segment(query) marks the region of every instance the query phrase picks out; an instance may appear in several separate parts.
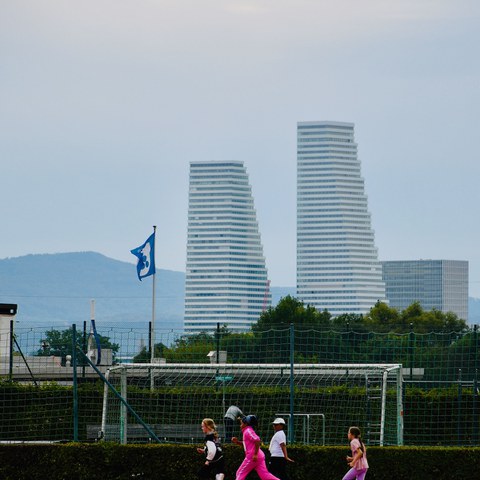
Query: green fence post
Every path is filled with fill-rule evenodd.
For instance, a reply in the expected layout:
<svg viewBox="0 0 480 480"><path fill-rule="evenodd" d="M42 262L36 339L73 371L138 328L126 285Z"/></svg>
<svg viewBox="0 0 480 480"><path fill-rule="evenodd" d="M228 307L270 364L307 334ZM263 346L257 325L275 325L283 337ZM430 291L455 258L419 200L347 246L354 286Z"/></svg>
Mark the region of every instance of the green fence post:
<svg viewBox="0 0 480 480"><path fill-rule="evenodd" d="M83 324L83 332L82 347L82 351L87 354L87 323L84 319ZM85 378L86 368L86 364L82 360L82 378Z"/></svg>
<svg viewBox="0 0 480 480"><path fill-rule="evenodd" d="M404 414L404 408L403 403L404 399L403 384L403 369L401 364L396 372L397 378L397 446L403 446L404 442L404 422L403 418Z"/></svg>
<svg viewBox="0 0 480 480"><path fill-rule="evenodd" d="M290 409L289 428L288 435L289 443L293 443L294 437L294 325L293 322L290 326Z"/></svg>
<svg viewBox="0 0 480 480"><path fill-rule="evenodd" d="M461 433L462 435L461 427L462 405L462 369L458 369L458 385L457 408L457 441L458 445L462 445L461 438Z"/></svg>
<svg viewBox="0 0 480 480"><path fill-rule="evenodd" d="M221 323L217 322L217 326L215 334L216 340L216 363L218 364L220 363L219 359L220 361L219 355L220 357L220 324Z"/></svg>
<svg viewBox="0 0 480 480"><path fill-rule="evenodd" d="M410 323L409 342L408 348L409 360L409 376L410 382L413 378L413 356L414 342L414 338L413 323Z"/></svg>
<svg viewBox="0 0 480 480"><path fill-rule="evenodd" d="M473 437L473 444L476 446L479 442L479 435L478 431L480 427L479 423L477 407L478 397L478 347L479 349L478 340L478 326L474 325L473 339L474 357L474 371L473 394L473 410L472 415Z"/></svg>
<svg viewBox="0 0 480 480"><path fill-rule="evenodd" d="M215 330L214 334L216 354L216 359L215 363L218 365L219 364L220 346L220 324L221 323L217 322L216 330ZM218 368L216 369L215 384L215 391L218 392L220 387L220 382L219 377L220 379L220 373ZM224 381L221 382L223 383L222 387L223 397L224 395ZM222 403L222 408L224 412L225 410L225 406L223 401Z"/></svg>
<svg viewBox="0 0 480 480"><path fill-rule="evenodd" d="M71 362L73 370L73 441L78 442L78 395L77 372L77 364L76 345L77 341L76 336L76 325L72 323L72 349Z"/></svg>

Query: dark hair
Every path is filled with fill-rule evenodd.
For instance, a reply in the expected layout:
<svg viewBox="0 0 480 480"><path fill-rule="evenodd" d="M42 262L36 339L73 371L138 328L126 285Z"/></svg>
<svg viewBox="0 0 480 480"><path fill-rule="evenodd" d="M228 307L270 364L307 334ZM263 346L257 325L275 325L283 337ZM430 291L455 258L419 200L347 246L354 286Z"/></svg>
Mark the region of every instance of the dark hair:
<svg viewBox="0 0 480 480"><path fill-rule="evenodd" d="M365 452L365 446L361 438L361 432L359 428L355 426L353 426L349 428L349 433L351 433L355 438L359 440L360 444L360 448L363 453Z"/></svg>
<svg viewBox="0 0 480 480"><path fill-rule="evenodd" d="M254 428L258 425L258 420L256 416L254 415L247 415L242 418L242 422L245 424Z"/></svg>

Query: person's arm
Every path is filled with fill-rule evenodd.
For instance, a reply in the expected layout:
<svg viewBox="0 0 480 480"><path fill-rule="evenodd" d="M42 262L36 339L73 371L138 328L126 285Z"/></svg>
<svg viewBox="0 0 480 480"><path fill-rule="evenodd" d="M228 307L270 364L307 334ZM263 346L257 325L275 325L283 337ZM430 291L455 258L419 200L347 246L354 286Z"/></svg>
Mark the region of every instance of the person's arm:
<svg viewBox="0 0 480 480"><path fill-rule="evenodd" d="M207 446L207 455L205 463L207 465L214 459L216 452L216 446L214 442L210 440L207 442L206 448Z"/></svg>
<svg viewBox="0 0 480 480"><path fill-rule="evenodd" d="M253 460L256 461L258 457L258 452L260 448L261 442L261 440L259 439L257 440L255 440L254 452L253 456Z"/></svg>
<svg viewBox="0 0 480 480"><path fill-rule="evenodd" d="M237 445L242 445L243 447L243 441L241 441L236 437L232 437L231 442Z"/></svg>
<svg viewBox="0 0 480 480"><path fill-rule="evenodd" d="M285 459L290 462L294 462L294 460L288 457L288 455L286 445L285 443L281 443L280 446L281 448Z"/></svg>
<svg viewBox="0 0 480 480"><path fill-rule="evenodd" d="M359 448L358 448L355 453L355 455L354 455L349 463L350 467L354 467L356 463L363 455L363 451Z"/></svg>

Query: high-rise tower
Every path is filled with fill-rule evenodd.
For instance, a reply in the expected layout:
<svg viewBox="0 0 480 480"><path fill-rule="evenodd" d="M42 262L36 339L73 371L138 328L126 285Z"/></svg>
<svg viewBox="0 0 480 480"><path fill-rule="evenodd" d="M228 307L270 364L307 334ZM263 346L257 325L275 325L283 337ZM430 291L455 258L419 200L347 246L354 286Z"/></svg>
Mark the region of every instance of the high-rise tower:
<svg viewBox="0 0 480 480"><path fill-rule="evenodd" d="M299 122L297 126L297 296L304 302L321 310L326 309L335 316L345 313L366 313L378 300L385 301L385 286L382 280L382 269L378 259L364 185L357 156L357 145L354 139L354 125L350 123L322 121L318 122Z"/></svg>
<svg viewBox="0 0 480 480"><path fill-rule="evenodd" d="M216 328L217 323L226 324L231 331L246 331L259 317L264 308L270 306L271 298L267 273L252 194L247 172L242 161L216 161L214 162L191 162L190 167L190 176L187 251L184 328L186 333L210 332Z"/></svg>
<svg viewBox="0 0 480 480"><path fill-rule="evenodd" d="M455 313L460 318L468 321L468 289L469 285L468 274L468 261L450 260L399 260L395 261L382 261L383 277L386 287L386 296L390 306L403 311L414 302L418 301L425 310L435 309L446 313L450 311Z"/></svg>

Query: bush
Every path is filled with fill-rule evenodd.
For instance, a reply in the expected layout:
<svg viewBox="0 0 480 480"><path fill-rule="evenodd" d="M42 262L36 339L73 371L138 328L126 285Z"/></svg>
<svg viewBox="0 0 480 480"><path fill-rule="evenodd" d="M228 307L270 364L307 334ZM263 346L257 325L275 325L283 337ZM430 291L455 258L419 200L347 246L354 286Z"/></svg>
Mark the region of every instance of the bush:
<svg viewBox="0 0 480 480"><path fill-rule="evenodd" d="M108 443L86 444L71 444L60 445L0 445L0 477L4 480L43 480L47 478L59 480L128 480L136 479L150 480L196 480L196 473L203 461L193 445L121 445ZM369 447L368 454L370 468L367 479L374 480L394 478L398 480L451 480L475 478L480 470L480 448L402 447ZM341 479L348 469L345 458L349 452L348 445L344 447L311 447L289 446L289 454L296 462L288 465L290 474L293 480L309 480L319 478ZM225 451L227 468L226 479L235 479L235 472L243 459L243 448L227 444ZM251 479L258 478L252 473Z"/></svg>

